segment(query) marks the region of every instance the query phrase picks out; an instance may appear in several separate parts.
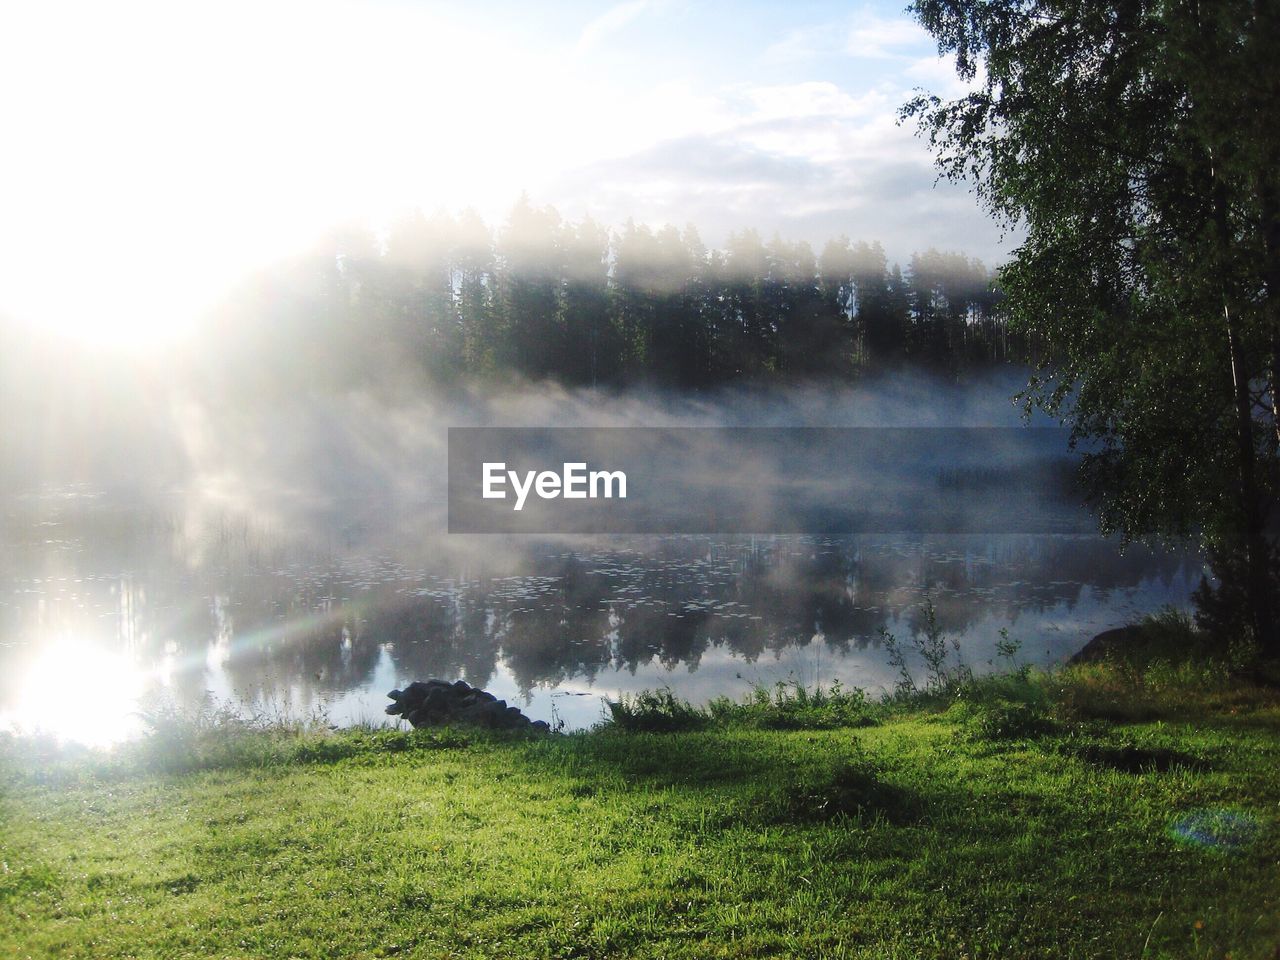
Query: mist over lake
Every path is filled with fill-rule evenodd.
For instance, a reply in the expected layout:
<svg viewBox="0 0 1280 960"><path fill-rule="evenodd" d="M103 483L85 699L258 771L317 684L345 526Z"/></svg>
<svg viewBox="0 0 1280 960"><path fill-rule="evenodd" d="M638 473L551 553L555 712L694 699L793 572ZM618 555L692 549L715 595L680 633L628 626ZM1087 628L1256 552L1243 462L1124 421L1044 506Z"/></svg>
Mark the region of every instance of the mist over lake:
<svg viewBox="0 0 1280 960"><path fill-rule="evenodd" d="M696 702L782 680L888 689L895 680L880 632L906 639L923 629L927 601L975 671L992 668L1001 629L1021 643L1020 661L1048 665L1073 654L1094 634L1170 604L1185 606L1203 571L1198 554L1128 547L1092 534L891 533L854 535L483 536L445 534L445 447L447 426L1018 426L1010 400L1020 373L1005 371L959 384L903 375L853 387L738 390L695 396L652 390L621 394L531 386L502 391L302 396L246 413L165 390L133 405L138 415L52 443L8 486L3 523L7 549L0 564L0 717L7 728L49 728L72 739L106 743L139 730L139 710L226 705L273 716L322 717L337 725L381 720L386 691L429 675L465 679L523 706L529 716L581 728L601 719L602 697L662 686ZM71 691L64 684L68 657L98 665Z"/></svg>

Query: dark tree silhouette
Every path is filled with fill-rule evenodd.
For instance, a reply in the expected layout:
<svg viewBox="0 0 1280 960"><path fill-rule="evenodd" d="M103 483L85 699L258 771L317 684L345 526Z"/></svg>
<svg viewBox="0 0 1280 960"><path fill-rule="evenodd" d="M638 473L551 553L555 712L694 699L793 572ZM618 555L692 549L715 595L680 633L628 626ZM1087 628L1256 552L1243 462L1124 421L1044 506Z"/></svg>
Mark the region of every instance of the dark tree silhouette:
<svg viewBox="0 0 1280 960"><path fill-rule="evenodd" d="M476 213L410 215L394 223L381 242L366 230L338 230L312 253L277 270L225 306L216 332L236 363L205 373L229 394L271 395L275 392L403 383L447 385L466 379L517 376L581 386L615 387L644 383L695 391L734 381L765 382L850 378L915 363L949 375L1020 357L1024 344L1006 329L1001 301L984 266L958 253L929 252L913 256L906 281L878 243L832 240L817 258L810 246L746 230L731 236L724 251L707 249L693 227L657 230L630 222L614 235L590 219L574 224L522 197L496 239Z"/></svg>

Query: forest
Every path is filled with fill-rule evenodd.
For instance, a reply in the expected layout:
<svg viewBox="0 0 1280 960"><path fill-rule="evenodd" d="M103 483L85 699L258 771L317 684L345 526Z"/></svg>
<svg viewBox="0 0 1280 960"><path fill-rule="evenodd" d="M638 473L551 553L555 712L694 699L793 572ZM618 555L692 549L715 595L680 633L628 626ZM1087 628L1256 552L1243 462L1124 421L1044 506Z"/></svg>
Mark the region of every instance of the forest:
<svg viewBox="0 0 1280 960"><path fill-rule="evenodd" d="M730 236L723 250L708 248L694 226L653 228L631 222L614 232L587 218L573 223L522 198L496 233L473 212L407 215L381 235L357 227L337 231L307 256L269 271L238 292L220 311L210 331L224 349L238 350L237 372L256 369L276 381L284 358L312 385L350 386L381 380L394 371L436 384L510 377L605 388L644 384L686 390L711 388L732 382L791 382L856 376L910 364L944 376L1029 356L1028 341L1007 329L993 271L965 254L930 250L912 255L905 269L889 260L879 242L832 238L816 255L811 245L743 230Z"/></svg>

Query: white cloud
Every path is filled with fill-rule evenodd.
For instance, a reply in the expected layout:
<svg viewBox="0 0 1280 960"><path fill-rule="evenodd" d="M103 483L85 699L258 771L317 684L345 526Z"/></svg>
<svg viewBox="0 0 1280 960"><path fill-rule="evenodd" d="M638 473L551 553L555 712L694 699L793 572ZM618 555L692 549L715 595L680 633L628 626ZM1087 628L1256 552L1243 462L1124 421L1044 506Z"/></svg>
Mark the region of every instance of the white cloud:
<svg viewBox="0 0 1280 960"><path fill-rule="evenodd" d="M855 15L850 25L844 50L852 56L878 59L908 56L922 46L931 48L933 44L928 32L914 20L907 18L886 19L865 11Z"/></svg>
<svg viewBox="0 0 1280 960"><path fill-rule="evenodd" d="M763 55L764 62L771 65L790 65L833 56L880 60L902 59L917 56L924 50L933 48L934 44L927 31L912 19L905 17L885 18L866 8L840 20L791 30L784 37L767 48Z"/></svg>
<svg viewBox="0 0 1280 960"><path fill-rule="evenodd" d="M806 62L827 55L838 52L841 46L839 39L841 28L829 24L820 26L794 29L766 49L762 58L769 65L786 65Z"/></svg>
<svg viewBox="0 0 1280 960"><path fill-rule="evenodd" d="M1009 246L964 187L939 182L926 145L896 120L896 109L907 94L902 88L878 89L857 96L827 81L788 85L737 86L723 92L714 127L684 130L627 154L581 164L545 185L544 198L572 217L588 213L607 224L631 218L654 225L694 223L712 245L722 244L729 233L748 227L810 242L815 248L842 233L884 243L890 257L905 263L911 253L933 247L962 251L998 263Z"/></svg>
<svg viewBox="0 0 1280 960"><path fill-rule="evenodd" d="M984 82L985 72L981 64L978 65L977 74L973 83L962 81L957 74L954 54L942 56L923 57L915 61L903 71L903 75L918 86L946 99L954 99L964 95Z"/></svg>
<svg viewBox="0 0 1280 960"><path fill-rule="evenodd" d="M604 13L587 24L581 32L575 51L575 56L580 56L596 46L606 37L617 32L641 15L650 4L650 0L630 0L614 6Z"/></svg>
<svg viewBox="0 0 1280 960"><path fill-rule="evenodd" d="M883 96L874 91L855 97L840 89L836 84L825 81L812 81L794 84L744 87L744 94L754 107L751 120L826 116L831 117L850 117L863 116L883 105Z"/></svg>

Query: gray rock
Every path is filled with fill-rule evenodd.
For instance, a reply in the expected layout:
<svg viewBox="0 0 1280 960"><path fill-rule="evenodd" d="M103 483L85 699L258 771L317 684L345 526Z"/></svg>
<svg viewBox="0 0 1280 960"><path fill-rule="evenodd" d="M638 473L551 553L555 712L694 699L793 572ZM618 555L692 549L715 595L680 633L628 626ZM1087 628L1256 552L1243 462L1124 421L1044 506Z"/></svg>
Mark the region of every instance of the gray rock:
<svg viewBox="0 0 1280 960"><path fill-rule="evenodd" d="M487 708L488 704L474 703L461 709L454 714L455 719L465 722L480 722L484 718L488 716L490 712Z"/></svg>
<svg viewBox="0 0 1280 960"><path fill-rule="evenodd" d="M542 733L549 732L549 725L543 721L533 722L518 708L482 689L476 688L461 680L451 682L435 678L425 681L414 681L402 690L393 690L388 695L394 702L385 708L388 715L401 715L416 728L452 724L462 724L494 729L528 729Z"/></svg>
<svg viewBox="0 0 1280 960"><path fill-rule="evenodd" d="M451 696L446 690L436 688L429 691L422 701L421 705L422 709L431 712L448 712L452 709Z"/></svg>
<svg viewBox="0 0 1280 960"><path fill-rule="evenodd" d="M1087 663L1101 661L1124 654L1126 650L1140 644L1144 637L1143 628L1139 625L1127 625L1104 631L1095 636L1078 652L1068 660L1069 664Z"/></svg>

